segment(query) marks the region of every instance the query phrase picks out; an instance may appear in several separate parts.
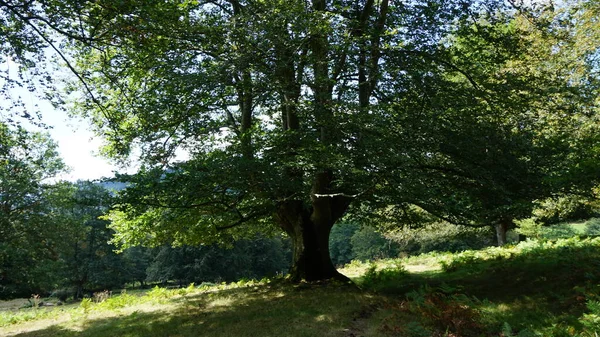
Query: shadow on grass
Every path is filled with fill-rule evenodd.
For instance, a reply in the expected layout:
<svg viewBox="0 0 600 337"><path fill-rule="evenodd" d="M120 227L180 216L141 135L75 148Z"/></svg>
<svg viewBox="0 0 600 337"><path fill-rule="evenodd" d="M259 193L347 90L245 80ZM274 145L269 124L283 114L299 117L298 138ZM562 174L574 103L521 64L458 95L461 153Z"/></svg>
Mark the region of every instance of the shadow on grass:
<svg viewBox="0 0 600 337"><path fill-rule="evenodd" d="M145 336L315 336L337 335L350 325L354 313L367 304L368 299L363 293L345 288L324 287L299 290L291 287L276 287L262 286L251 288L238 289L193 295L179 300L175 309L151 312L135 312L126 316L122 316L89 320L74 324L77 329L55 326L16 335L20 337L47 336L128 336L132 337Z"/></svg>

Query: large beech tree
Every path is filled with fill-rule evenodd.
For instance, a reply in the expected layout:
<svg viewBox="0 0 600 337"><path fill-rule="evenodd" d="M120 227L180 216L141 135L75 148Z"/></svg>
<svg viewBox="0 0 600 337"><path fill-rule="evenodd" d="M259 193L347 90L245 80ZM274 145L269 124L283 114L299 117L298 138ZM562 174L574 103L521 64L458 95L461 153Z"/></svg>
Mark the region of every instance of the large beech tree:
<svg viewBox="0 0 600 337"><path fill-rule="evenodd" d="M423 191L442 184L450 176L459 188L486 178L471 169L465 181L456 152L469 149L469 135L483 136L503 124L478 123L510 106L511 113L528 113L549 107L542 91L519 101L516 107L496 98L522 91L531 73L478 69L479 59L451 51L463 27L476 27L470 32L483 38L463 41L471 53L492 52L499 47L504 51L528 42L518 33L500 41L476 28L482 18L492 19L499 13L524 15L534 20L535 13L509 2L447 0L402 2L387 0L307 0L275 1L251 0L175 1L167 0L81 1L18 2L0 1L7 19L61 51L46 31L58 32L67 46L59 55L76 77L72 90L79 90L73 107L91 119L96 131L106 139L105 154L118 158L133 156L144 164L138 174L118 178L129 183L111 217L118 242L125 245L170 243L193 244L227 241L259 231L283 230L292 238L294 249L292 280L343 279L330 261L328 244L331 227L350 211L397 204L435 205L440 217L456 209L452 199ZM511 52L504 52L498 62L510 66ZM542 90L557 91L562 83L557 82ZM448 128L449 122L464 115L468 117ZM496 76L493 81L481 82L484 75ZM467 204L473 194L456 199ZM458 137L440 137L437 131ZM442 148L450 140L454 146Z"/></svg>

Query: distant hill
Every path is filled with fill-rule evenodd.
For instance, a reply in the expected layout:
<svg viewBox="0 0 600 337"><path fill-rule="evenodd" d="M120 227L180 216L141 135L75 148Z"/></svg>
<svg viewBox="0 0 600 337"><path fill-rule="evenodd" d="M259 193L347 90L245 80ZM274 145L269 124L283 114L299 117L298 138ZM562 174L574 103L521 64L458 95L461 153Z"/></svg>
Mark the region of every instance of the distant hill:
<svg viewBox="0 0 600 337"><path fill-rule="evenodd" d="M106 189L112 192L117 192L122 190L126 188L127 184L122 182L112 181L99 181L101 182L97 183Z"/></svg>

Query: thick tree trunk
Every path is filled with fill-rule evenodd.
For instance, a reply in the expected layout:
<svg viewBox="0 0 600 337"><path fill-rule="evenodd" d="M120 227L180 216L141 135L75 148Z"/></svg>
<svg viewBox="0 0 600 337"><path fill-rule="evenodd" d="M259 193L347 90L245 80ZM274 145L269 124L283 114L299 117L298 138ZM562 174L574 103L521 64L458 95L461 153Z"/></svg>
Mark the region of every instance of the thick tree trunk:
<svg viewBox="0 0 600 337"><path fill-rule="evenodd" d="M297 281L303 280L310 281L315 281L334 278L339 276L329 256L329 231L325 228L320 228L313 223L309 218L303 216L294 228L292 239L294 243L293 265L290 274L292 280Z"/></svg>
<svg viewBox="0 0 600 337"><path fill-rule="evenodd" d="M293 247L293 257L292 266L290 272L290 279L294 282L306 281L310 282L334 279L338 280L349 281L349 279L337 271L331 260L329 253L329 238L331 229L334 223L319 223L310 218L313 213L312 208L305 208L302 201L289 201L281 205L277 215L278 220L281 226L292 239Z"/></svg>
<svg viewBox="0 0 600 337"><path fill-rule="evenodd" d="M500 246L504 246L507 242L507 232L511 223L508 221L500 221L495 224L496 235L497 239L497 244L500 248Z"/></svg>

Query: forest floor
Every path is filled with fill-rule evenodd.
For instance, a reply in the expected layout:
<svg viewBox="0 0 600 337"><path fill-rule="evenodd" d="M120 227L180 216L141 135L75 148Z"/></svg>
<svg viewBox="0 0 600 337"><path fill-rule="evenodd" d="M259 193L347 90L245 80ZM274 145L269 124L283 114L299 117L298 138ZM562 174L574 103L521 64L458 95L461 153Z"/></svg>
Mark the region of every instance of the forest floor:
<svg viewBox="0 0 600 337"><path fill-rule="evenodd" d="M434 253L414 257L365 263L353 262L340 270L355 281L356 287L333 283L291 285L280 280L242 281L236 283L175 289L155 288L148 291L124 292L98 302L89 300L64 306L16 309L17 302L0 302L0 335L25 337L84 336L94 337L105 336L335 336L343 337L394 336L422 337L435 336L457 337L462 336L596 336L600 334L600 238L586 239L571 238L552 241L529 241L513 246L458 253Z"/></svg>

